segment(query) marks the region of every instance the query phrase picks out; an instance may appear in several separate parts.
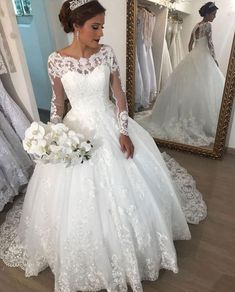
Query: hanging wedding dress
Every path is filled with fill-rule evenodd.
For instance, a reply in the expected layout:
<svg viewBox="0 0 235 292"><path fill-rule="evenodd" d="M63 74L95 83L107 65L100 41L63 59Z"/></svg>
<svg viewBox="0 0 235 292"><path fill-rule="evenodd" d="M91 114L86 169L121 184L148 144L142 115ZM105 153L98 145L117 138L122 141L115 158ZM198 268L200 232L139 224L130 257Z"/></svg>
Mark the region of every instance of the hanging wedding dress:
<svg viewBox="0 0 235 292"><path fill-rule="evenodd" d="M103 289L110 291L127 291L127 283L131 286L134 292L142 291L141 281L145 279L154 280L158 278L160 267L178 272L176 255L173 240L191 238L186 219L192 223L197 223L206 216L206 206L191 177L171 157L165 156L166 164L150 135L134 121L128 117L125 96L121 88L118 65L112 50L109 46L103 45L99 52L87 59L62 56L56 52L49 57L49 73L53 88L52 111L51 118L53 122L60 122L63 115L64 89L72 107L63 120L68 127L85 135L94 145L93 157L87 162L66 168L63 164L38 164L29 184L22 211L22 200L18 201L0 230L0 256L8 265L23 268L26 272L26 276L35 276L49 265L55 276L55 292L96 291ZM135 158L127 160L120 149L119 139L120 133L129 134L135 146ZM117 112L109 97L110 80L116 103ZM172 170L170 174L167 167Z"/></svg>
<svg viewBox="0 0 235 292"><path fill-rule="evenodd" d="M173 70L172 69L171 61L168 48L167 45L166 39L164 39L163 50L162 68L161 77L161 91L164 88L167 83L168 79L171 74Z"/></svg>
<svg viewBox="0 0 235 292"><path fill-rule="evenodd" d="M184 49L183 46L182 37L181 35L183 27L181 23L178 23L177 33L176 36L175 40L176 46L176 63L177 65L184 59L185 55Z"/></svg>
<svg viewBox="0 0 235 292"><path fill-rule="evenodd" d="M153 32L155 27L155 21L156 23L155 15L150 12L146 11L144 15L145 15L144 26L144 42L146 49L146 55L147 59L146 60L147 62L150 79L150 94L149 103L150 103L156 99L157 92L157 88L156 75L154 62L153 58L152 45Z"/></svg>
<svg viewBox="0 0 235 292"><path fill-rule="evenodd" d="M0 181L0 212L8 202L12 201L12 199L22 191L23 191L29 180L32 170L33 164L31 160L23 149L22 144L20 140L10 125L1 111L0 112L0 168L1 172L4 176Z"/></svg>
<svg viewBox="0 0 235 292"><path fill-rule="evenodd" d="M171 43L169 48L169 52L171 60L172 68L174 70L178 64L177 61L177 55L176 38L178 30L178 23L176 21L172 21L172 34Z"/></svg>
<svg viewBox="0 0 235 292"><path fill-rule="evenodd" d="M224 77L215 62L215 56L210 23L206 22L197 25L194 29L192 33L195 45L193 49L184 59L173 72L168 80L167 84L158 97L156 102L150 115L144 118L139 118L138 122L154 136L160 139L168 140L190 145L199 146L207 146L214 142L225 81ZM196 38L196 31L199 33Z"/></svg>
<svg viewBox="0 0 235 292"><path fill-rule="evenodd" d="M4 88L0 78L0 212L8 202L12 201L12 199L22 191L27 184L32 171L33 164L31 160L25 152L22 146L22 143L5 116L5 105L8 104L5 99L11 98L7 94ZM4 63L2 56L0 51L0 75L7 73L7 69ZM18 111L16 112L14 105L11 112L8 106L7 116L12 116L20 110L17 106ZM20 118L20 114L13 118L15 119ZM26 126L22 129L22 133L26 130ZM17 127L20 126L20 121L19 119ZM13 104L15 102L9 101ZM29 123L28 121L27 125L28 127Z"/></svg>
<svg viewBox="0 0 235 292"><path fill-rule="evenodd" d="M173 24L170 18L168 20L166 34L166 40L168 49L168 51L171 45L173 33Z"/></svg>
<svg viewBox="0 0 235 292"><path fill-rule="evenodd" d="M144 30L145 20L147 12L145 9L140 8L138 9L137 20L137 54L141 72L143 83L143 95L141 99L141 106L145 108L149 107L150 102L151 88L151 78L148 65L147 58L147 52L146 47L144 41Z"/></svg>
<svg viewBox="0 0 235 292"><path fill-rule="evenodd" d="M17 134L21 140L23 140L25 131L30 125L30 123L23 112L19 107L9 95L5 89L0 78L0 106L2 109L6 117L11 124Z"/></svg>
<svg viewBox="0 0 235 292"><path fill-rule="evenodd" d="M144 89L143 80L142 76L139 62L137 52L136 53L136 57L135 74L135 110L137 111L141 108L142 104L142 98L144 95Z"/></svg>

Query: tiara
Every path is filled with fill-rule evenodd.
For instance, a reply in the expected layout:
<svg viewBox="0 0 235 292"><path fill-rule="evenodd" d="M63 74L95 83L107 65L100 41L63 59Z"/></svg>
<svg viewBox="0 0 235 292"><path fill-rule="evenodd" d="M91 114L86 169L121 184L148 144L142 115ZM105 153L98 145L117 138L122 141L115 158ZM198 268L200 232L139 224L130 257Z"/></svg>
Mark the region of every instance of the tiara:
<svg viewBox="0 0 235 292"><path fill-rule="evenodd" d="M87 3L92 1L94 0L73 0L71 1L70 2L70 10L72 11L81 6L82 6Z"/></svg>
<svg viewBox="0 0 235 292"><path fill-rule="evenodd" d="M215 7L215 3L211 3L209 6L209 8L211 8Z"/></svg>

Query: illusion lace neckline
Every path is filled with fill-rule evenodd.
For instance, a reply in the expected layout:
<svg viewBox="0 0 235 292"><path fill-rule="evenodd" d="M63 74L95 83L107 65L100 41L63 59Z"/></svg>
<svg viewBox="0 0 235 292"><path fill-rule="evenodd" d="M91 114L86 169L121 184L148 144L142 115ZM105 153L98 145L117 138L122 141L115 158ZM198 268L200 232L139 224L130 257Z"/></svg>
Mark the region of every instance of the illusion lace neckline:
<svg viewBox="0 0 235 292"><path fill-rule="evenodd" d="M78 61L82 60L86 60L88 61L95 58L95 57L101 53L102 53L102 52L105 47L105 46L106 45L102 44L100 49L95 53L94 53L89 57L80 57L78 58L70 56L65 55L61 55L58 51L55 52L57 56L61 57L62 58L73 60Z"/></svg>

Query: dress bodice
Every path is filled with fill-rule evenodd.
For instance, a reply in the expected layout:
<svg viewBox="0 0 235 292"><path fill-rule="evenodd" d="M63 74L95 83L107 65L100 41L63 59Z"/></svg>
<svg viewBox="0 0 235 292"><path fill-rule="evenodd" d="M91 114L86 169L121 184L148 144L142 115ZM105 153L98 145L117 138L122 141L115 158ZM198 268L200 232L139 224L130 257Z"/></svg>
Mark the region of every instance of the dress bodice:
<svg viewBox="0 0 235 292"><path fill-rule="evenodd" d="M105 65L102 64L97 66L94 70L87 74L81 74L77 72L73 71L73 72L69 71L65 74L63 76L61 79L65 92L70 102L72 108L80 109L78 107L86 108L90 109L94 107L101 107L109 102L110 102L109 97L109 79L110 73L109 68Z"/></svg>
<svg viewBox="0 0 235 292"><path fill-rule="evenodd" d="M111 102L109 98L109 85L112 88L114 100L116 101L117 113L121 133L127 135L127 107L125 95L121 85L118 63L111 47L106 45L102 45L99 51L91 56L90 58L81 58L77 59L69 56L62 56L57 52L52 53L49 57L48 64L48 70L50 79L52 84L53 92L51 111L51 122L57 122L62 120L64 109L64 99L65 93L69 100L72 108L78 111L87 112L91 115L95 111L101 114Z"/></svg>
<svg viewBox="0 0 235 292"><path fill-rule="evenodd" d="M194 28L192 32L192 36L196 47L201 46L207 46L209 49L211 55L215 60L215 51L212 39L212 28L211 23L207 22L200 22L202 23L198 23Z"/></svg>

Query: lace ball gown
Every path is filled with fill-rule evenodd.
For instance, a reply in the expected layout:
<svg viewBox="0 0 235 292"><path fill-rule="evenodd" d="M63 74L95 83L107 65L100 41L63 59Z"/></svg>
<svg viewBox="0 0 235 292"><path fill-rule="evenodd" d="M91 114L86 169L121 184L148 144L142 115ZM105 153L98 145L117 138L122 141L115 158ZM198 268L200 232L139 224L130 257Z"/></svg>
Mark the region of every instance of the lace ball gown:
<svg viewBox="0 0 235 292"><path fill-rule="evenodd" d="M0 256L9 266L21 266L26 272L26 276L35 276L49 265L55 276L55 292L96 291L102 289L109 291L127 291L127 283L137 292L142 291L141 281L145 279L154 280L158 277L159 269L163 268L178 272L176 253L172 240L181 239L190 239L190 233L186 220L196 224L206 216L206 206L191 177L168 157L164 157L167 164L172 170L171 175L153 140L147 132L134 121L127 117L125 96L122 91L117 62L113 52L109 46L103 45L98 53L92 55L89 59L66 57L55 52L49 58L49 72L53 88L52 111L52 122L60 121L63 114L64 89L72 107L64 119L65 124L76 131L81 132L94 143L95 151L91 159L85 163L66 168L63 164L37 165L29 184L22 209L22 201L18 201L1 228L0 241ZM120 149L119 140L120 131L125 135L129 134L135 146L135 158L127 160ZM110 81L116 101L117 114L114 105L109 98Z"/></svg>
<svg viewBox="0 0 235 292"><path fill-rule="evenodd" d="M195 46L192 50L175 69L168 79L167 83L159 95L150 114L144 117L137 117L136 120L155 137L160 139L173 141L185 144L197 146L208 146L214 142L222 99L225 79L215 62L215 54L211 34L211 23L203 23L197 25L194 29L192 35L194 39ZM195 35L197 30L199 30L198 36Z"/></svg>

